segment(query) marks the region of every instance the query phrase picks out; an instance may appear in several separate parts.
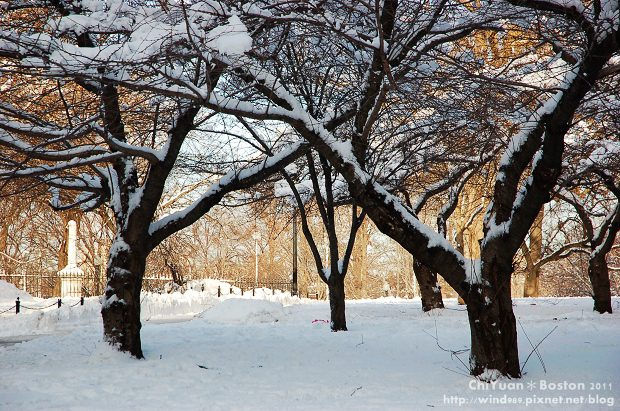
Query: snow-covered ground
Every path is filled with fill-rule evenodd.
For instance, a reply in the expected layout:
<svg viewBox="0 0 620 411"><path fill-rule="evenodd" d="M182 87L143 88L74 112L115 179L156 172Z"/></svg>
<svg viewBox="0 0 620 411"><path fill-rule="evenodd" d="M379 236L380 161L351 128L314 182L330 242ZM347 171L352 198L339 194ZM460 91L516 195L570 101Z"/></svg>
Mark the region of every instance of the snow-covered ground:
<svg viewBox="0 0 620 411"><path fill-rule="evenodd" d="M194 289L182 294L144 295L142 339L146 360L134 360L103 343L98 298L89 298L83 306L69 307L70 300L59 309L0 314L0 374L0 410L37 409L384 409L510 409L505 403L520 402L520 409L547 409L551 403L558 409L617 409L620 399L620 315L594 315L590 298L548 298L515 300L522 363L532 350L529 340L535 345L553 330L537 349L546 369L546 374L536 352L529 357L522 380L501 380L493 385L478 382L465 374L462 362L467 363L467 351L455 358L450 351L467 350L470 338L465 311L452 300L446 301L449 309L422 314L419 300L384 299L346 302L349 332L329 333L329 303L298 299L285 294L257 293L257 298L233 296L213 297L208 286L205 292ZM0 282L0 312L10 307L14 299ZM23 305L44 306L50 301L22 296ZM614 300L615 309L620 312L620 300Z"/></svg>

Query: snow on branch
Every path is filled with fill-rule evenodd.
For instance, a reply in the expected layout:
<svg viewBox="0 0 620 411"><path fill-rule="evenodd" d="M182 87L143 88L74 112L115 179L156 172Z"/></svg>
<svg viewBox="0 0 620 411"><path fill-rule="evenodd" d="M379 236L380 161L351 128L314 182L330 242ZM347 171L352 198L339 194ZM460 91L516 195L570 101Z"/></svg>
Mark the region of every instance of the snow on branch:
<svg viewBox="0 0 620 411"><path fill-rule="evenodd" d="M110 153L93 155L86 157L77 157L69 160L56 163L52 165L42 165L23 168L11 169L0 169L0 179L3 179L17 177L35 177L66 170L101 163L105 163L124 156L126 154L116 152L118 153Z"/></svg>
<svg viewBox="0 0 620 411"><path fill-rule="evenodd" d="M499 237L505 236L510 233L515 213L522 212L521 204L528 204L528 199L533 193L534 175L545 162L541 162L544 152L540 148L544 143L544 136L546 132L546 123L549 117L554 114L565 93L573 84L577 78L578 67L566 72L564 80L559 86L560 90L551 96L526 120L517 134L512 137L500 161L497 175L493 200L489 206L485 220L487 231L485 238L485 243ZM519 181L531 161L532 175L527 179L519 191L518 187Z"/></svg>
<svg viewBox="0 0 620 411"><path fill-rule="evenodd" d="M31 158L42 160L68 160L76 158L83 158L91 156L94 154L105 154L109 151L95 145L82 145L60 150L55 150L47 148L41 148L42 144L34 146L23 140L15 137L3 130L15 131L17 128L0 123L0 133L0 145L24 154ZM65 140L69 135L71 138L78 137L83 133L75 134L68 132L58 134L50 132L48 136L56 140L59 139ZM47 135L39 127L35 132L37 136ZM25 134L29 130L34 128L24 127L20 132Z"/></svg>
<svg viewBox="0 0 620 411"><path fill-rule="evenodd" d="M588 157L580 162L578 172L580 173L585 172L591 169L601 168L605 168L616 163L620 163L620 142L612 140L595 140L587 143L587 145L594 148Z"/></svg>
<svg viewBox="0 0 620 411"><path fill-rule="evenodd" d="M153 248L170 234L190 225L206 213L222 199L226 194L249 187L263 180L270 175L277 172L300 156L308 149L306 141L300 140L266 158L257 164L238 170L232 170L222 177L208 188L194 203L182 210L175 212L152 223L149 229Z"/></svg>
<svg viewBox="0 0 620 411"><path fill-rule="evenodd" d="M346 179L350 188L354 185L354 190L365 194L360 194L358 199L365 209L376 207L391 210L390 216L396 225L404 223L409 228L405 231L415 233L416 247L444 256L441 263L451 267L440 271L446 273L447 278L457 288L462 281L479 282L479 270L470 268L478 266L474 263L467 263L465 259L446 239L418 220L414 213L401 203L400 199L390 193L364 170L353 153L353 148L350 140L341 140L326 128L326 122L311 115L300 103L295 96L279 83L277 79L268 73L254 69L251 63L241 64L230 61L225 62L237 70L245 72L245 82L262 85L258 90L267 89L270 94L266 96L273 102L284 102L288 108L275 104L268 109L273 113L277 112L279 119L289 124L328 159ZM218 100L210 100L213 109L256 119L263 119L264 112L258 111L250 104L236 105L233 111L227 103L218 105Z"/></svg>
<svg viewBox="0 0 620 411"><path fill-rule="evenodd" d="M585 29L591 29L592 22L589 17L589 12L580 0L507 0L512 4L536 10L547 11L555 13L568 18L584 26Z"/></svg>
<svg viewBox="0 0 620 411"><path fill-rule="evenodd" d="M419 214L422 210L430 198L447 190L455 184L467 171L471 169L471 166L468 165L451 170L447 177L432 184L412 203L411 207L414 213Z"/></svg>
<svg viewBox="0 0 620 411"><path fill-rule="evenodd" d="M104 139L111 149L125 154L144 158L153 164L164 160L166 154L165 150L157 150L149 147L133 145L118 139L113 136L102 127L97 127L96 130Z"/></svg>
<svg viewBox="0 0 620 411"><path fill-rule="evenodd" d="M69 190L100 192L103 188L100 178L88 174L82 173L76 176L71 176L45 175L42 179L48 186Z"/></svg>

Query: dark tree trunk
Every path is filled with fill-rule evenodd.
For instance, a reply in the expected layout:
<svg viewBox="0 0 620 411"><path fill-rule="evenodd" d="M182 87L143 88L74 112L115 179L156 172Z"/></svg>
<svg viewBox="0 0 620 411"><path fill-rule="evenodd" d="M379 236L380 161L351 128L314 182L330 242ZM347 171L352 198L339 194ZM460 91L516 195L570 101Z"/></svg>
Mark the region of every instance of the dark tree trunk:
<svg viewBox="0 0 620 411"><path fill-rule="evenodd" d="M141 323L140 318L140 294L145 267L146 253L142 250L128 249L124 248L119 250L118 247L110 252L116 251L116 255L111 255L107 270L107 285L102 306L102 312L105 340L111 344L117 346L119 350L127 352L137 358L143 358L140 336Z"/></svg>
<svg viewBox="0 0 620 411"><path fill-rule="evenodd" d="M605 254L599 253L600 254L590 257L588 265L588 274L592 285L594 304L594 310L602 314L605 313L612 313L611 295L610 286L610 281L607 263L605 258Z"/></svg>
<svg viewBox="0 0 620 411"><path fill-rule="evenodd" d="M345 295L344 276L337 274L332 274L329 278L328 283L331 319L330 323L332 331L347 331L345 312Z"/></svg>
<svg viewBox="0 0 620 411"><path fill-rule="evenodd" d="M487 286L478 284L472 286L467 296L467 308L471 333L471 344L470 365L472 375L489 380L497 378L499 374L515 378L521 377L518 352L516 322L512 307L510 273L497 270L484 277L491 283Z"/></svg>
<svg viewBox="0 0 620 411"><path fill-rule="evenodd" d="M437 274L435 273L426 266L414 259L413 266L414 273L419 285L423 311L426 312L436 308L444 308L440 286L437 278Z"/></svg>
<svg viewBox="0 0 620 411"><path fill-rule="evenodd" d="M184 284L183 276L179 274L179 271L175 263L168 260L168 258L164 258L164 263L167 267L171 275L174 284L178 285L179 286L183 286Z"/></svg>

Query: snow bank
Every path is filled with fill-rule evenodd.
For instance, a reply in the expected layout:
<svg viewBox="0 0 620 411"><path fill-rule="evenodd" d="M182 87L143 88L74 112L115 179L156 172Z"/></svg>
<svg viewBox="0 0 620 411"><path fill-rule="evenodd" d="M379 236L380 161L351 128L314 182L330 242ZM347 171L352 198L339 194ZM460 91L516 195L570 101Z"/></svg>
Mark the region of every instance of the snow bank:
<svg viewBox="0 0 620 411"><path fill-rule="evenodd" d="M263 323L272 323L281 320L285 315L283 307L280 303L263 300L235 298L231 298L223 301L198 316L210 323L230 323L234 324Z"/></svg>
<svg viewBox="0 0 620 411"><path fill-rule="evenodd" d="M179 292L175 292L170 294L146 293L142 293L141 312L141 320L146 321L153 319L167 319L180 316L189 316L203 312L206 309L216 304L218 300L211 293L195 291L192 288L183 293Z"/></svg>
<svg viewBox="0 0 620 411"><path fill-rule="evenodd" d="M188 281L186 285L185 284L186 289L191 290L207 293L217 297L218 287L220 287L220 291L222 295L230 294L231 289L231 285L227 282L219 280L213 279L200 279L196 280ZM240 295L241 293L241 289L232 285L232 293Z"/></svg>
<svg viewBox="0 0 620 411"><path fill-rule="evenodd" d="M303 303L300 298L291 296L288 292L274 291L267 289L256 289L254 298L250 290L240 297L240 289L233 287L233 294L229 294L231 285L221 281L208 279L191 282L185 292L176 292L165 294L145 292L141 293L141 322L172 322L189 320L199 313L209 312L202 317L211 322L226 323L256 323L277 321L284 316L283 307ZM60 310L56 305L57 298L45 299L34 297L16 288L11 284L1 281L0 286L0 312L6 309L10 310L0 315L0 337L8 337L62 333L72 329L94 325L102 327L100 297L85 298L84 306L80 306L78 298L64 298ZM11 309L18 295L22 303L20 314L15 314L15 310ZM221 288L222 296L217 298L217 286Z"/></svg>
<svg viewBox="0 0 620 411"><path fill-rule="evenodd" d="M8 337L24 335L35 335L67 332L81 326L101 323L100 304L98 296L85 299L84 306L78 305L70 307L80 300L75 298L63 300L64 304L59 309L55 304L56 299L37 299L28 304L23 304L20 314L16 314L12 311L0 316L0 337ZM49 304L53 307L41 309ZM26 306L38 309L27 309Z"/></svg>
<svg viewBox="0 0 620 411"><path fill-rule="evenodd" d="M275 302L279 303L285 307L293 305L300 304L304 301L297 296L292 296L289 291L284 292L280 290L274 290L266 288L258 288L253 290L254 292L254 296L252 296L252 290L244 292L244 298L252 298L263 299L268 301Z"/></svg>
<svg viewBox="0 0 620 411"><path fill-rule="evenodd" d="M56 298L44 299L30 297L30 302L23 304L19 315L12 310L0 316L0 337L5 337L21 335L34 335L56 333L86 325L99 324L102 328L100 297L85 298L84 306L79 305L79 298L65 298L60 309L56 307ZM146 322L152 320L177 321L190 319L195 315L216 304L218 299L208 294L189 290L184 293L177 292L169 294L141 293L141 321Z"/></svg>
<svg viewBox="0 0 620 411"><path fill-rule="evenodd" d="M304 301L297 296L293 296L287 291L275 290L268 288L256 288L253 290L245 290L242 295L240 287L232 286L227 282L214 279L200 279L190 281L184 286L189 290L193 290L199 292L203 292L212 296L216 297L218 292L218 287L220 287L221 298L230 298L261 299L279 303L285 307L302 303Z"/></svg>
<svg viewBox="0 0 620 411"><path fill-rule="evenodd" d="M0 280L0 304L9 304L10 306L14 305L17 297L19 297L21 301L29 301L33 300L33 297L25 291L19 289L12 284L7 282L3 280Z"/></svg>

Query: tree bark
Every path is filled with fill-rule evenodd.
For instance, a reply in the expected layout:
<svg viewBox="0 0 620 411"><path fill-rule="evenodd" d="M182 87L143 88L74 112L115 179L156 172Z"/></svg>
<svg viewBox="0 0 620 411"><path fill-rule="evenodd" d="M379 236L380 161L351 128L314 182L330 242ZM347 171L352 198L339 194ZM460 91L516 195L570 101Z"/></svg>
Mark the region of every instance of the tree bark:
<svg viewBox="0 0 620 411"><path fill-rule="evenodd" d="M353 256L351 260L351 273L359 273L359 281L358 298L365 298L366 296L365 282L368 274L368 252L367 252L370 236L369 229L370 231L368 220L364 220L356 234Z"/></svg>
<svg viewBox="0 0 620 411"><path fill-rule="evenodd" d="M111 344L117 346L120 351L128 352L136 358L143 358L140 336L141 323L140 318L140 294L146 261L147 251L129 247L118 247L118 239L113 245L107 271L107 285L104 295L101 313L103 318L104 332L104 339Z"/></svg>
<svg viewBox="0 0 620 411"><path fill-rule="evenodd" d="M524 297L540 297L540 267L536 267L536 263L540 261L542 257L542 227L544 215L544 206L539 213L530 231L530 242L529 249L530 259L526 258L527 266L524 287Z"/></svg>
<svg viewBox="0 0 620 411"><path fill-rule="evenodd" d="M588 274L592 285L594 304L594 310L602 314L605 313L612 313L610 282L609 273L607 263L605 258L605 254L601 253L597 255L591 256L588 263Z"/></svg>
<svg viewBox="0 0 620 411"><path fill-rule="evenodd" d="M330 322L331 330L335 332L340 331L347 331L345 312L345 297L344 276L338 273L334 273L329 277L328 282L331 321Z"/></svg>
<svg viewBox="0 0 620 411"><path fill-rule="evenodd" d="M528 267L526 271L525 277L524 292L523 297L537 297L540 295L539 286L540 269L533 267Z"/></svg>
<svg viewBox="0 0 620 411"><path fill-rule="evenodd" d="M464 250L464 229L459 229L455 238L456 242L456 247L457 251L461 253L464 257L465 253ZM460 305L465 305L465 302L463 298L457 293L457 303Z"/></svg>
<svg viewBox="0 0 620 411"><path fill-rule="evenodd" d="M413 265L413 270L419 285L423 311L426 312L436 308L444 308L441 291L436 274L426 266L414 258Z"/></svg>
<svg viewBox="0 0 620 411"><path fill-rule="evenodd" d="M518 352L516 322L512 307L511 292L511 269L508 273L495 266L490 268L489 275L483 276L489 283L485 285L477 284L472 286L467 296L467 308L471 333L471 344L470 365L472 375L487 380L495 380L500 374L515 378L521 377Z"/></svg>
<svg viewBox="0 0 620 411"><path fill-rule="evenodd" d="M183 286L184 284L183 276L180 274L176 264L174 262L170 262L168 258L169 257L164 257L164 263L168 269L171 275L174 284L178 285L179 286Z"/></svg>

